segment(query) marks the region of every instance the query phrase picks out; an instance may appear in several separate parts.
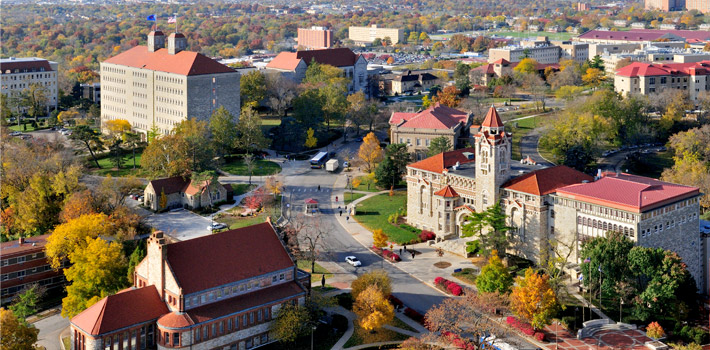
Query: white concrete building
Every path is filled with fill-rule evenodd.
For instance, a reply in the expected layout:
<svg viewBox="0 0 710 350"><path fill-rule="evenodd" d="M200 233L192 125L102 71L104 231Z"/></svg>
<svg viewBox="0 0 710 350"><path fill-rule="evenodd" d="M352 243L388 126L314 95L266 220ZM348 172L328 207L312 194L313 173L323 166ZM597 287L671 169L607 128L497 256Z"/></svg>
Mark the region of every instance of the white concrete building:
<svg viewBox="0 0 710 350"><path fill-rule="evenodd" d="M58 80L57 76L58 66L58 62L49 61L45 59L32 57L26 58L17 58L11 57L9 58L0 59L0 72L1 94L8 96L18 96L25 90L29 89L31 85L36 84L41 85L45 89L47 97L47 109L56 109L58 102Z"/></svg>

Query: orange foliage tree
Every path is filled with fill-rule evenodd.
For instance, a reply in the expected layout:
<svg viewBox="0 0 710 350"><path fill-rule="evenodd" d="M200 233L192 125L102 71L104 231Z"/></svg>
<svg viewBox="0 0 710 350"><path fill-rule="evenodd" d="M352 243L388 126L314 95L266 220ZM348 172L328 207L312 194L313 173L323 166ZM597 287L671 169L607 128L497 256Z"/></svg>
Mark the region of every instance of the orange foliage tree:
<svg viewBox="0 0 710 350"><path fill-rule="evenodd" d="M442 105L447 106L453 108L457 107L461 102L459 95L462 92L452 85L446 87L435 96L432 100L433 102L437 102Z"/></svg>
<svg viewBox="0 0 710 350"><path fill-rule="evenodd" d="M516 284L510 297L510 304L511 308L516 315L522 319L528 322L536 329L541 329L548 325L558 309L558 303L556 295L549 282L549 277L545 274L538 274L529 267L525 272L525 277L516 277Z"/></svg>

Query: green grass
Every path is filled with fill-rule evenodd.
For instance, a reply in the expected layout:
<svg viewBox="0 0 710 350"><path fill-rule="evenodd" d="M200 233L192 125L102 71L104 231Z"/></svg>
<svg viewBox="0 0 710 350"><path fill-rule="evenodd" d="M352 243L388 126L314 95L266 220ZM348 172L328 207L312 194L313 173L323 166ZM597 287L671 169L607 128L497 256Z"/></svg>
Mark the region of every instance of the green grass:
<svg viewBox="0 0 710 350"><path fill-rule="evenodd" d="M517 121L509 122L510 124L513 137L512 144L512 152L511 156L513 160L519 160L522 158L521 149L521 142L522 138L532 131L544 117L540 116L536 117L525 119ZM517 123L517 128L514 127L515 123Z"/></svg>
<svg viewBox="0 0 710 350"><path fill-rule="evenodd" d="M387 194L381 194L363 201L357 207L357 214L353 217L369 230L382 229L389 239L399 244L407 243L417 236L416 234L404 229L389 223L387 219L389 215L406 208L406 193L399 192L395 192L395 195L391 197Z"/></svg>
<svg viewBox="0 0 710 350"><path fill-rule="evenodd" d="M122 177L134 175L134 176L141 177L145 176L145 172L141 168L140 164L141 162L142 150L136 149L136 168L133 170L133 158L132 151L128 150L126 152L123 156L123 164L120 169L116 168L110 157L103 157L98 160L101 169L95 167L95 163L89 154L87 158L90 169L94 175L106 176L110 175L114 177Z"/></svg>
<svg viewBox="0 0 710 350"><path fill-rule="evenodd" d="M659 178L664 170L673 166L674 164L673 155L671 151L667 151L663 152L654 152L646 154L640 154L639 159L626 161L622 167L622 171L626 172L627 169L632 174L655 178Z"/></svg>
<svg viewBox="0 0 710 350"><path fill-rule="evenodd" d="M355 190L362 191L375 192L382 191L375 185L374 181L375 180L371 181L365 176L361 176L357 178L361 181L360 185L354 188Z"/></svg>
<svg viewBox="0 0 710 350"><path fill-rule="evenodd" d="M71 349L71 337L67 336L68 337L62 337L62 341L65 349Z"/></svg>
<svg viewBox="0 0 710 350"><path fill-rule="evenodd" d="M347 191L344 195L344 204L347 205L352 202L366 195L367 194L359 193L347 193Z"/></svg>
<svg viewBox="0 0 710 350"><path fill-rule="evenodd" d="M11 132L15 131L26 132L34 131L36 129L32 126L33 125L28 123L26 129L23 128L23 125L12 124L8 126L8 128Z"/></svg>
<svg viewBox="0 0 710 350"><path fill-rule="evenodd" d="M478 275L478 270L471 268L463 268L462 271L452 273L452 277L453 276L467 283L474 284L476 279Z"/></svg>
<svg viewBox="0 0 710 350"><path fill-rule="evenodd" d="M388 329L382 328L372 332L362 329L357 322L355 322L353 336L345 343L344 348L352 347L360 345L389 341L403 341L409 338L409 336Z"/></svg>
<svg viewBox="0 0 710 350"><path fill-rule="evenodd" d="M255 188L258 185L251 184L253 185L245 184L233 184L230 186L232 186L234 193L235 196L238 196L248 192Z"/></svg>
<svg viewBox="0 0 710 350"><path fill-rule="evenodd" d="M267 216L271 216L272 220L276 221L280 215L280 196L271 204L269 204L267 208L263 211L254 216L242 217L238 215L224 215L214 220L221 223L223 223L228 226L229 229L233 229L245 227L265 222ZM235 207L234 211L238 212L241 208Z"/></svg>
<svg viewBox="0 0 710 350"><path fill-rule="evenodd" d="M420 332L418 331L403 321L396 317L394 317L393 321L389 324L395 327L413 332L418 332L416 333Z"/></svg>
<svg viewBox="0 0 710 350"><path fill-rule="evenodd" d="M281 124L281 119L279 118L263 118L262 120L262 124L261 128L263 133L268 133L270 129Z"/></svg>
<svg viewBox="0 0 710 350"><path fill-rule="evenodd" d="M255 167L252 176L265 176L277 174L281 171L281 167L276 163L271 161L265 160L255 160ZM243 160L241 159L236 159L225 164L221 166L222 170L231 174L236 175L248 176L249 174Z"/></svg>
<svg viewBox="0 0 710 350"><path fill-rule="evenodd" d="M303 260L297 260L297 265L299 269L309 272L311 272L311 281L312 285L316 285L320 286L321 278L324 273L327 279L334 275L331 273L316 262L314 266L315 273L311 271L311 265L309 261Z"/></svg>

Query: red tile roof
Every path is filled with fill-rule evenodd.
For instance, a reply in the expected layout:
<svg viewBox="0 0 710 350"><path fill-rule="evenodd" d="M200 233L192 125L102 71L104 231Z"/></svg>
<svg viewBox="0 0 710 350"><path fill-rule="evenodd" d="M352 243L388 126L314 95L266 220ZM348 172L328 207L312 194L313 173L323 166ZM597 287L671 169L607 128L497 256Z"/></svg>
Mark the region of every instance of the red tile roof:
<svg viewBox="0 0 710 350"><path fill-rule="evenodd" d="M706 31L690 30L668 30L646 29L632 29L628 31L609 31L591 30L579 36L579 39L615 40L636 41L654 41L663 38L667 38L671 39L675 36L682 38L686 40L693 39L704 41L710 40L710 32Z"/></svg>
<svg viewBox="0 0 710 350"><path fill-rule="evenodd" d="M163 192L167 195L175 193L179 193L185 191L189 185L191 180L187 178L180 176L173 177L153 180L150 182L156 194L160 194Z"/></svg>
<svg viewBox="0 0 710 350"><path fill-rule="evenodd" d="M502 127L503 123L495 107L492 105L489 109L483 122L480 127L497 128Z"/></svg>
<svg viewBox="0 0 710 350"><path fill-rule="evenodd" d="M168 49L160 49L154 52L149 52L147 46L136 46L104 61L108 63L177 74L189 76L198 75L222 73L233 73L235 70L199 53L190 51L181 51L174 55L168 53Z"/></svg>
<svg viewBox="0 0 710 350"><path fill-rule="evenodd" d="M542 169L514 178L502 186L507 189L536 195L540 196L555 192L558 188L574 184L582 183L582 181L593 181L593 177L566 166L557 166L549 168Z"/></svg>
<svg viewBox="0 0 710 350"><path fill-rule="evenodd" d="M183 312L171 312L159 318L157 322L160 327L177 328L182 328L187 327L196 324L188 314Z"/></svg>
<svg viewBox="0 0 710 350"><path fill-rule="evenodd" d="M640 212L655 208L686 198L692 197L700 194L699 188L665 182L650 178L627 174L605 176L595 182L566 186L557 190L558 195L583 201L613 207L619 209Z"/></svg>
<svg viewBox="0 0 710 350"><path fill-rule="evenodd" d="M221 301L191 309L186 312L195 323L205 322L219 317L238 312L243 310L292 298L306 294L304 289L294 281L290 282L284 283L239 296L229 298Z"/></svg>
<svg viewBox="0 0 710 350"><path fill-rule="evenodd" d="M446 186L440 190L434 193L434 195L443 196L441 197L450 198L457 197L459 196L457 192L449 185Z"/></svg>
<svg viewBox="0 0 710 350"><path fill-rule="evenodd" d="M45 246L47 243L47 239L51 234L46 234L44 235L36 236L32 237L24 238L24 243L20 244L18 239L6 242L1 243L0 248L0 255L7 256L5 255L17 253L27 250L35 250Z"/></svg>
<svg viewBox="0 0 710 350"><path fill-rule="evenodd" d="M19 59L13 60L7 59L3 59L0 63L0 72L5 73L8 69L12 74L16 68L22 73L25 69L29 72L41 72L43 68L46 72L52 71L51 66L47 60L39 59Z"/></svg>
<svg viewBox="0 0 710 350"><path fill-rule="evenodd" d="M472 155L475 154L475 148L466 148L452 151L443 152L420 161L410 164L409 167L426 171L439 173L443 173L444 169L447 169L453 166L458 162L462 164L470 163L475 161L472 156L470 160L464 153L468 152Z"/></svg>
<svg viewBox="0 0 710 350"><path fill-rule="evenodd" d="M271 68L287 70L294 70L302 59L308 65L314 60L321 64L326 64L338 67L354 66L360 56L356 54L348 48L335 48L331 49L313 50L293 52L281 52L271 61L267 64L267 68Z"/></svg>
<svg viewBox="0 0 710 350"><path fill-rule="evenodd" d="M444 130L453 128L461 124L467 124L470 116L465 112L442 105L437 103L425 110L419 112L414 115L393 113L390 119L390 124L393 124L393 121L400 121L394 124L399 127L408 128L437 129Z"/></svg>
<svg viewBox="0 0 710 350"><path fill-rule="evenodd" d="M179 286L183 289L183 293L188 294L276 271L295 266L270 223L263 223L246 227L175 243L167 245L167 259Z"/></svg>
<svg viewBox="0 0 710 350"><path fill-rule="evenodd" d="M305 203L310 204L318 204L318 201L312 198L307 198L305 201Z"/></svg>
<svg viewBox="0 0 710 350"><path fill-rule="evenodd" d="M170 311L161 299L154 285L123 291L102 299L71 319L72 324L88 334L95 335L99 335L107 333L133 325L153 320Z"/></svg>
<svg viewBox="0 0 710 350"><path fill-rule="evenodd" d="M651 76L664 76L673 75L677 76L698 75L706 75L710 74L710 61L700 61L702 62L684 63L654 64L639 62L635 62L616 71L617 75L628 77Z"/></svg>
<svg viewBox="0 0 710 350"><path fill-rule="evenodd" d="M389 124L393 124L396 125L403 121L406 121L417 115L417 113L397 112L393 112L393 113L390 118L389 123Z"/></svg>

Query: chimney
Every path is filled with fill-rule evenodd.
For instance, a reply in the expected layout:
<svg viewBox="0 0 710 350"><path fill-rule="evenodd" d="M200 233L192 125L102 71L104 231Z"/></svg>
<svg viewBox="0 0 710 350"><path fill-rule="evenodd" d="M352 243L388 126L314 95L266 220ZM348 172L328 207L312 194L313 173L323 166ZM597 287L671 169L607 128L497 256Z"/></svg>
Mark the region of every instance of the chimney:
<svg viewBox="0 0 710 350"><path fill-rule="evenodd" d="M19 239L19 245L20 245L24 244L25 240L24 237L20 236Z"/></svg>
<svg viewBox="0 0 710 350"><path fill-rule="evenodd" d="M187 48L187 40L185 36L180 33L171 33L168 39L168 54L174 55Z"/></svg>
<svg viewBox="0 0 710 350"><path fill-rule="evenodd" d="M163 31L151 31L148 35L147 40L148 52L154 52L160 49L165 47L165 37Z"/></svg>
<svg viewBox="0 0 710 350"><path fill-rule="evenodd" d="M165 282L165 267L167 256L167 245L166 240L162 231L154 231L151 235L147 243L147 285L155 285L155 286L162 298L164 294Z"/></svg>

